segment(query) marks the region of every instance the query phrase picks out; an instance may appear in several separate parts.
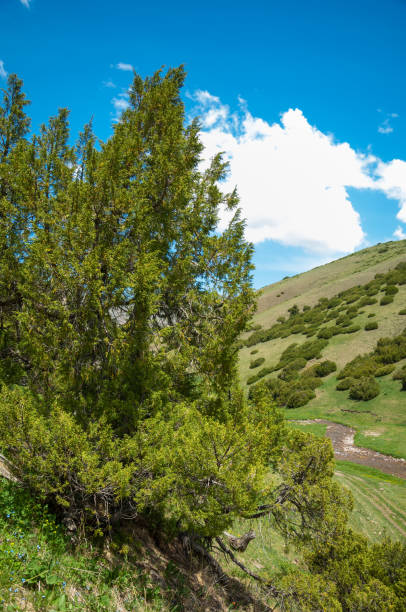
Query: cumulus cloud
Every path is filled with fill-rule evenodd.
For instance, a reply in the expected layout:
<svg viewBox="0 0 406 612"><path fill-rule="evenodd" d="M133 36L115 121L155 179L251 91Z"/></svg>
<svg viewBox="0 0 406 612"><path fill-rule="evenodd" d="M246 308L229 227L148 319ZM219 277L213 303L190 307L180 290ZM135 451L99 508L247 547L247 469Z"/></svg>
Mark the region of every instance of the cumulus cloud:
<svg viewBox="0 0 406 612"><path fill-rule="evenodd" d="M376 182L376 186L387 195L386 196L399 202L400 208L397 218L406 224L406 161L395 159L388 163L379 162L376 169L376 174L378 178Z"/></svg>
<svg viewBox="0 0 406 612"><path fill-rule="evenodd" d="M406 161L396 160L386 164L374 156L356 151L347 143L336 142L333 136L322 132L310 124L300 109L290 109L282 114L279 122L271 123L251 115L245 102L240 99L239 111L233 112L216 97L206 91L198 91L193 96L202 126L201 138L205 148L202 168L207 167L210 158L221 151L230 164L230 172L224 185L225 190L231 190L237 185L242 213L246 220L246 237L255 244L267 240L274 240L284 245L301 247L323 256L329 253L347 253L366 243L360 217L350 199L348 188L376 190L383 191L387 196L398 200L400 204L399 220L406 222ZM220 222L220 229L225 227L229 217L227 212L223 211Z"/></svg>
<svg viewBox="0 0 406 612"><path fill-rule="evenodd" d="M0 78L4 79L7 78L7 73L4 67L4 61L0 60Z"/></svg>
<svg viewBox="0 0 406 612"><path fill-rule="evenodd" d="M271 124L260 118L253 117L242 102L239 112L233 113L216 98L205 92L198 92L196 99L199 109L203 128L202 137L208 159L221 150L230 163L230 173L224 188L231 189L237 184L241 200L242 212L247 221L246 237L255 243L270 239L286 245L303 247L320 252L349 252L362 243L364 238L360 218L351 203L345 187L371 188L373 182L367 170L376 158L357 153L346 143L336 143L331 136L322 133L310 124L299 109L290 109L282 115L280 123ZM224 213L221 220L221 227L226 224L228 216Z"/></svg>
<svg viewBox="0 0 406 612"><path fill-rule="evenodd" d="M400 226L398 226L396 230L394 232L394 237L400 240L402 240L406 239L406 234Z"/></svg>
<svg viewBox="0 0 406 612"><path fill-rule="evenodd" d="M118 70L125 71L133 71L134 69L132 65L127 63L120 62L115 66Z"/></svg>

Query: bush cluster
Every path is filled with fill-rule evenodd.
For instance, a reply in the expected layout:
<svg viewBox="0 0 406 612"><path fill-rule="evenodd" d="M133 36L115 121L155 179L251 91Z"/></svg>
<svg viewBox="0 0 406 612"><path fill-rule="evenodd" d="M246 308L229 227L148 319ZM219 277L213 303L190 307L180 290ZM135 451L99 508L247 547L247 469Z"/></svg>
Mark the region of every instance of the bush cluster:
<svg viewBox="0 0 406 612"><path fill-rule="evenodd" d="M367 332L368 331L374 330L378 328L378 323L375 321L367 323L366 324L364 328Z"/></svg>
<svg viewBox="0 0 406 612"><path fill-rule="evenodd" d="M360 401L368 401L372 399L378 395L380 391L379 385L378 384L373 377L361 377L361 378L353 380L350 386L349 391L349 398Z"/></svg>
<svg viewBox="0 0 406 612"><path fill-rule="evenodd" d="M265 358L261 357L258 357L260 358L255 359L250 362L249 368L252 369L259 367L261 365L265 362Z"/></svg>

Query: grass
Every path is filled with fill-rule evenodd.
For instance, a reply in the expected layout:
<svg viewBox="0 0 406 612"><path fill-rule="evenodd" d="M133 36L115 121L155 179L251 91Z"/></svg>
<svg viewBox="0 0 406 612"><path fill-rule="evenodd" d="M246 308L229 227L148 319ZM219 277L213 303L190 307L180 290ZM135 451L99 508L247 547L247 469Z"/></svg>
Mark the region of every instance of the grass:
<svg viewBox="0 0 406 612"><path fill-rule="evenodd" d="M39 610L59 611L72 610L106 612L119 610L138 611L179 610L177 606L168 606L159 586L151 580L149 574L138 567L131 559L129 547L119 540L111 541L109 552L94 543L86 542L79 547L74 547L62 528L47 507L34 502L27 493L22 492L17 485L0 478L0 599L1 609L6 611Z"/></svg>
<svg viewBox="0 0 406 612"><path fill-rule="evenodd" d="M354 499L354 509L351 516L350 523L355 530L361 532L373 541L379 541L385 534L396 540L406 540L406 481L389 475L384 474L375 469L350 463L345 461L336 461L336 478L340 484L350 490Z"/></svg>
<svg viewBox="0 0 406 612"><path fill-rule="evenodd" d="M405 408L406 400L406 393L400 391L401 385L399 381L394 381L391 374L377 380L382 392L375 398L366 402L358 402L348 398L348 391L336 391L337 380L335 375L330 375L324 382L323 386L317 390L317 397L305 406L296 409L286 410L285 414L288 419L310 419L321 418L356 428L355 444L386 454L406 459L406 412Z"/></svg>

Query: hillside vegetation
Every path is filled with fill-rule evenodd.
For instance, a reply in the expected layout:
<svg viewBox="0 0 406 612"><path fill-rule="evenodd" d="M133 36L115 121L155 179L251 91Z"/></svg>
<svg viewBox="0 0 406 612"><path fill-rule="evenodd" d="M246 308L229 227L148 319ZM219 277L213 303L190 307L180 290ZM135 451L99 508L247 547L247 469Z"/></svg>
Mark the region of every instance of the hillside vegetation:
<svg viewBox="0 0 406 612"><path fill-rule="evenodd" d="M62 109L34 134L30 134L27 101L18 76L9 74L0 113L0 470L11 482L0 481L0 600L5 610L172 610L269 610L349 612L403 612L406 599L406 546L392 538L372 541L351 527L352 495L334 476L334 455L330 440L287 425L281 409L306 407L332 375L350 383L345 393L366 402L381 395L377 377L392 376L402 395L406 335L400 329L366 358L337 366L332 359L317 360L339 337L357 336L369 305L385 310L402 300L406 281L406 265L402 262L364 285L300 309L294 304L276 326L254 330L254 337L244 337L247 348L275 340L289 342L270 364L270 355L255 357L249 395L242 390L238 376L238 343L250 325L256 297L252 287L252 245L246 242L236 191L225 195L220 187L228 168L218 154L202 173L198 121L187 123L180 92L186 74L181 66L143 79L136 73L128 93L128 106L106 143L98 140L87 123L72 147L67 109ZM234 212L223 234L217 231L219 214L224 207ZM375 322L363 328L373 336L380 328Z"/></svg>
<svg viewBox="0 0 406 612"><path fill-rule="evenodd" d="M252 396L260 382L271 391L277 405L286 409L286 416L290 419L324 418L355 427L357 431L356 443L384 453L406 458L406 437L402 435L404 424L406 341L406 241L376 246L296 277L266 288L250 333L243 337L240 353L240 373ZM276 303L277 295L302 287L305 281L305 293ZM321 278L326 284L327 297L322 294ZM274 304L263 310L266 300ZM361 275L365 282L360 284Z"/></svg>

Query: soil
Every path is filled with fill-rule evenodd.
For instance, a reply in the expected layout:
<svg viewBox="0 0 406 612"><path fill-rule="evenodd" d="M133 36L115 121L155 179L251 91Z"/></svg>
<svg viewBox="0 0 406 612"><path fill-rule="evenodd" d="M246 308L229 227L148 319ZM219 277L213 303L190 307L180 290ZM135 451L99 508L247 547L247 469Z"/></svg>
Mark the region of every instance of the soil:
<svg viewBox="0 0 406 612"><path fill-rule="evenodd" d="M322 419L316 419L312 420L295 421L304 424L318 423L327 425L326 436L332 441L335 457L340 460L344 460L378 469L382 472L406 479L406 460L382 454L372 450L355 446L354 443L355 430L349 427Z"/></svg>

